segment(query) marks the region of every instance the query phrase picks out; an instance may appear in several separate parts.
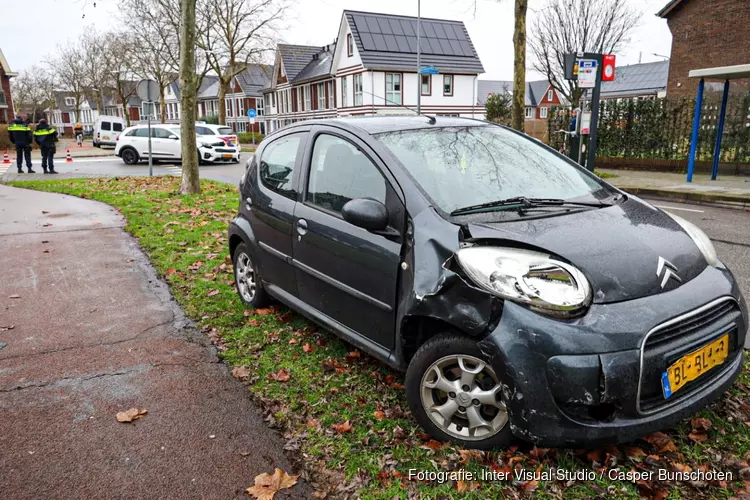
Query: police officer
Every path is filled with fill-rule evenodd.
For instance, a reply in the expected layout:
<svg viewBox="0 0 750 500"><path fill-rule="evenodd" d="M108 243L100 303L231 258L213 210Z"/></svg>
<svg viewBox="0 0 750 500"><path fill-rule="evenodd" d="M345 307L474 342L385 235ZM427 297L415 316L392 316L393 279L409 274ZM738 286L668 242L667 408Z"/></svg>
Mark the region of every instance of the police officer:
<svg viewBox="0 0 750 500"><path fill-rule="evenodd" d="M26 122L18 115L8 128L9 138L12 144L14 144L16 149L16 157L18 173L23 173L22 165L24 156L25 156L28 173L33 173L31 161L32 133Z"/></svg>
<svg viewBox="0 0 750 500"><path fill-rule="evenodd" d="M58 142L58 135L55 128L49 126L46 119L42 118L37 125L33 133L36 143L40 146L42 157L42 167L45 174L57 174L58 172L54 170L53 158L56 151L55 143Z"/></svg>

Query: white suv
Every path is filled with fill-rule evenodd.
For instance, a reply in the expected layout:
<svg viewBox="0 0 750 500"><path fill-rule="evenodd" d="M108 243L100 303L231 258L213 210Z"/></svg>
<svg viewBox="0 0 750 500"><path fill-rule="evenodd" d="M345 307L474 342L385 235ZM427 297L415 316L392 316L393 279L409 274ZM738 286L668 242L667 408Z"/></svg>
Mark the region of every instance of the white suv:
<svg viewBox="0 0 750 500"><path fill-rule="evenodd" d="M227 146L240 148L241 147L239 143L237 134L229 127L225 125L221 125L207 124L199 121L196 125L196 132L199 137L204 136L215 136L224 141L227 145Z"/></svg>
<svg viewBox="0 0 750 500"><path fill-rule="evenodd" d="M118 138L115 150L115 155L121 157L126 164L132 165L148 158L148 128L145 124L126 128ZM157 124L151 126L151 137L152 155L154 160L181 160L181 150L180 131L178 126L172 125ZM240 148L236 146L228 146L226 141L214 136L197 136L199 162L204 163L231 162L238 163L240 159Z"/></svg>

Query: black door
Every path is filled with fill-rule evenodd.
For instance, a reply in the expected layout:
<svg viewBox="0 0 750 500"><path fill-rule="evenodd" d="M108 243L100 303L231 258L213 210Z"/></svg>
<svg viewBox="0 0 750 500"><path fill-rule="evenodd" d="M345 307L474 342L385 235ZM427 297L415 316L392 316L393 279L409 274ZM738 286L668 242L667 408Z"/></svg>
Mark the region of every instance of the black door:
<svg viewBox="0 0 750 500"><path fill-rule="evenodd" d="M263 281L279 287L290 294L297 296L296 282L292 264L292 243L294 223L294 209L298 195L297 188L300 166L308 132L304 130L286 134L265 145L253 161L255 165L251 167L251 173L243 186L242 195L241 211L250 222L256 240L254 244L256 264Z"/></svg>
<svg viewBox="0 0 750 500"><path fill-rule="evenodd" d="M334 128L316 127L311 134L305 155L304 170L300 183L303 197L295 208L296 225L293 250L295 271L299 296L303 301L344 326L387 348L393 348L397 291L397 280L404 220L404 207L384 173L385 169L373 153L354 136ZM387 236L375 234L344 221L340 213L342 206L352 198L373 198L385 204L389 210L392 234Z"/></svg>

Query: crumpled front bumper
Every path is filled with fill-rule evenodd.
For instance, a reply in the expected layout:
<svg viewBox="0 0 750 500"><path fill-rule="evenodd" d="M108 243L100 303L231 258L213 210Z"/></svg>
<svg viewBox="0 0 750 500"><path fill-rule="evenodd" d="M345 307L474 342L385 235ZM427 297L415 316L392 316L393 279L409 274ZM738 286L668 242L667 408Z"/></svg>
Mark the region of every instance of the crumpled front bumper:
<svg viewBox="0 0 750 500"><path fill-rule="evenodd" d="M506 302L499 325L480 344L505 384L504 394L510 415L511 430L517 436L547 447L589 446L628 441L671 426L713 401L729 387L742 369L743 349L748 323L747 306L729 270L709 267L696 278L671 292L618 303L592 305L586 315L575 320L563 321L547 318L514 303ZM659 377L671 362L722 335L729 331L731 347L728 359L666 399L661 394ZM647 334L683 318L688 326L699 315L712 319L703 312L721 307L725 313L701 327L673 338L656 349L646 340Z"/></svg>

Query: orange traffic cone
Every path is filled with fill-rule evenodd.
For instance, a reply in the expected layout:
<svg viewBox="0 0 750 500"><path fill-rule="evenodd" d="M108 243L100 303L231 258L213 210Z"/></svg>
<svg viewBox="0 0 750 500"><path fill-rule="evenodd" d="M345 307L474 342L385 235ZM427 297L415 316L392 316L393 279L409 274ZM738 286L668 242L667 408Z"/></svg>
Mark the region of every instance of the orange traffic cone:
<svg viewBox="0 0 750 500"><path fill-rule="evenodd" d="M7 149L4 149L3 152L3 159L2 163L5 164L9 164L11 163L7 152Z"/></svg>
<svg viewBox="0 0 750 500"><path fill-rule="evenodd" d="M67 149L66 150L66 162L73 162L69 148Z"/></svg>

